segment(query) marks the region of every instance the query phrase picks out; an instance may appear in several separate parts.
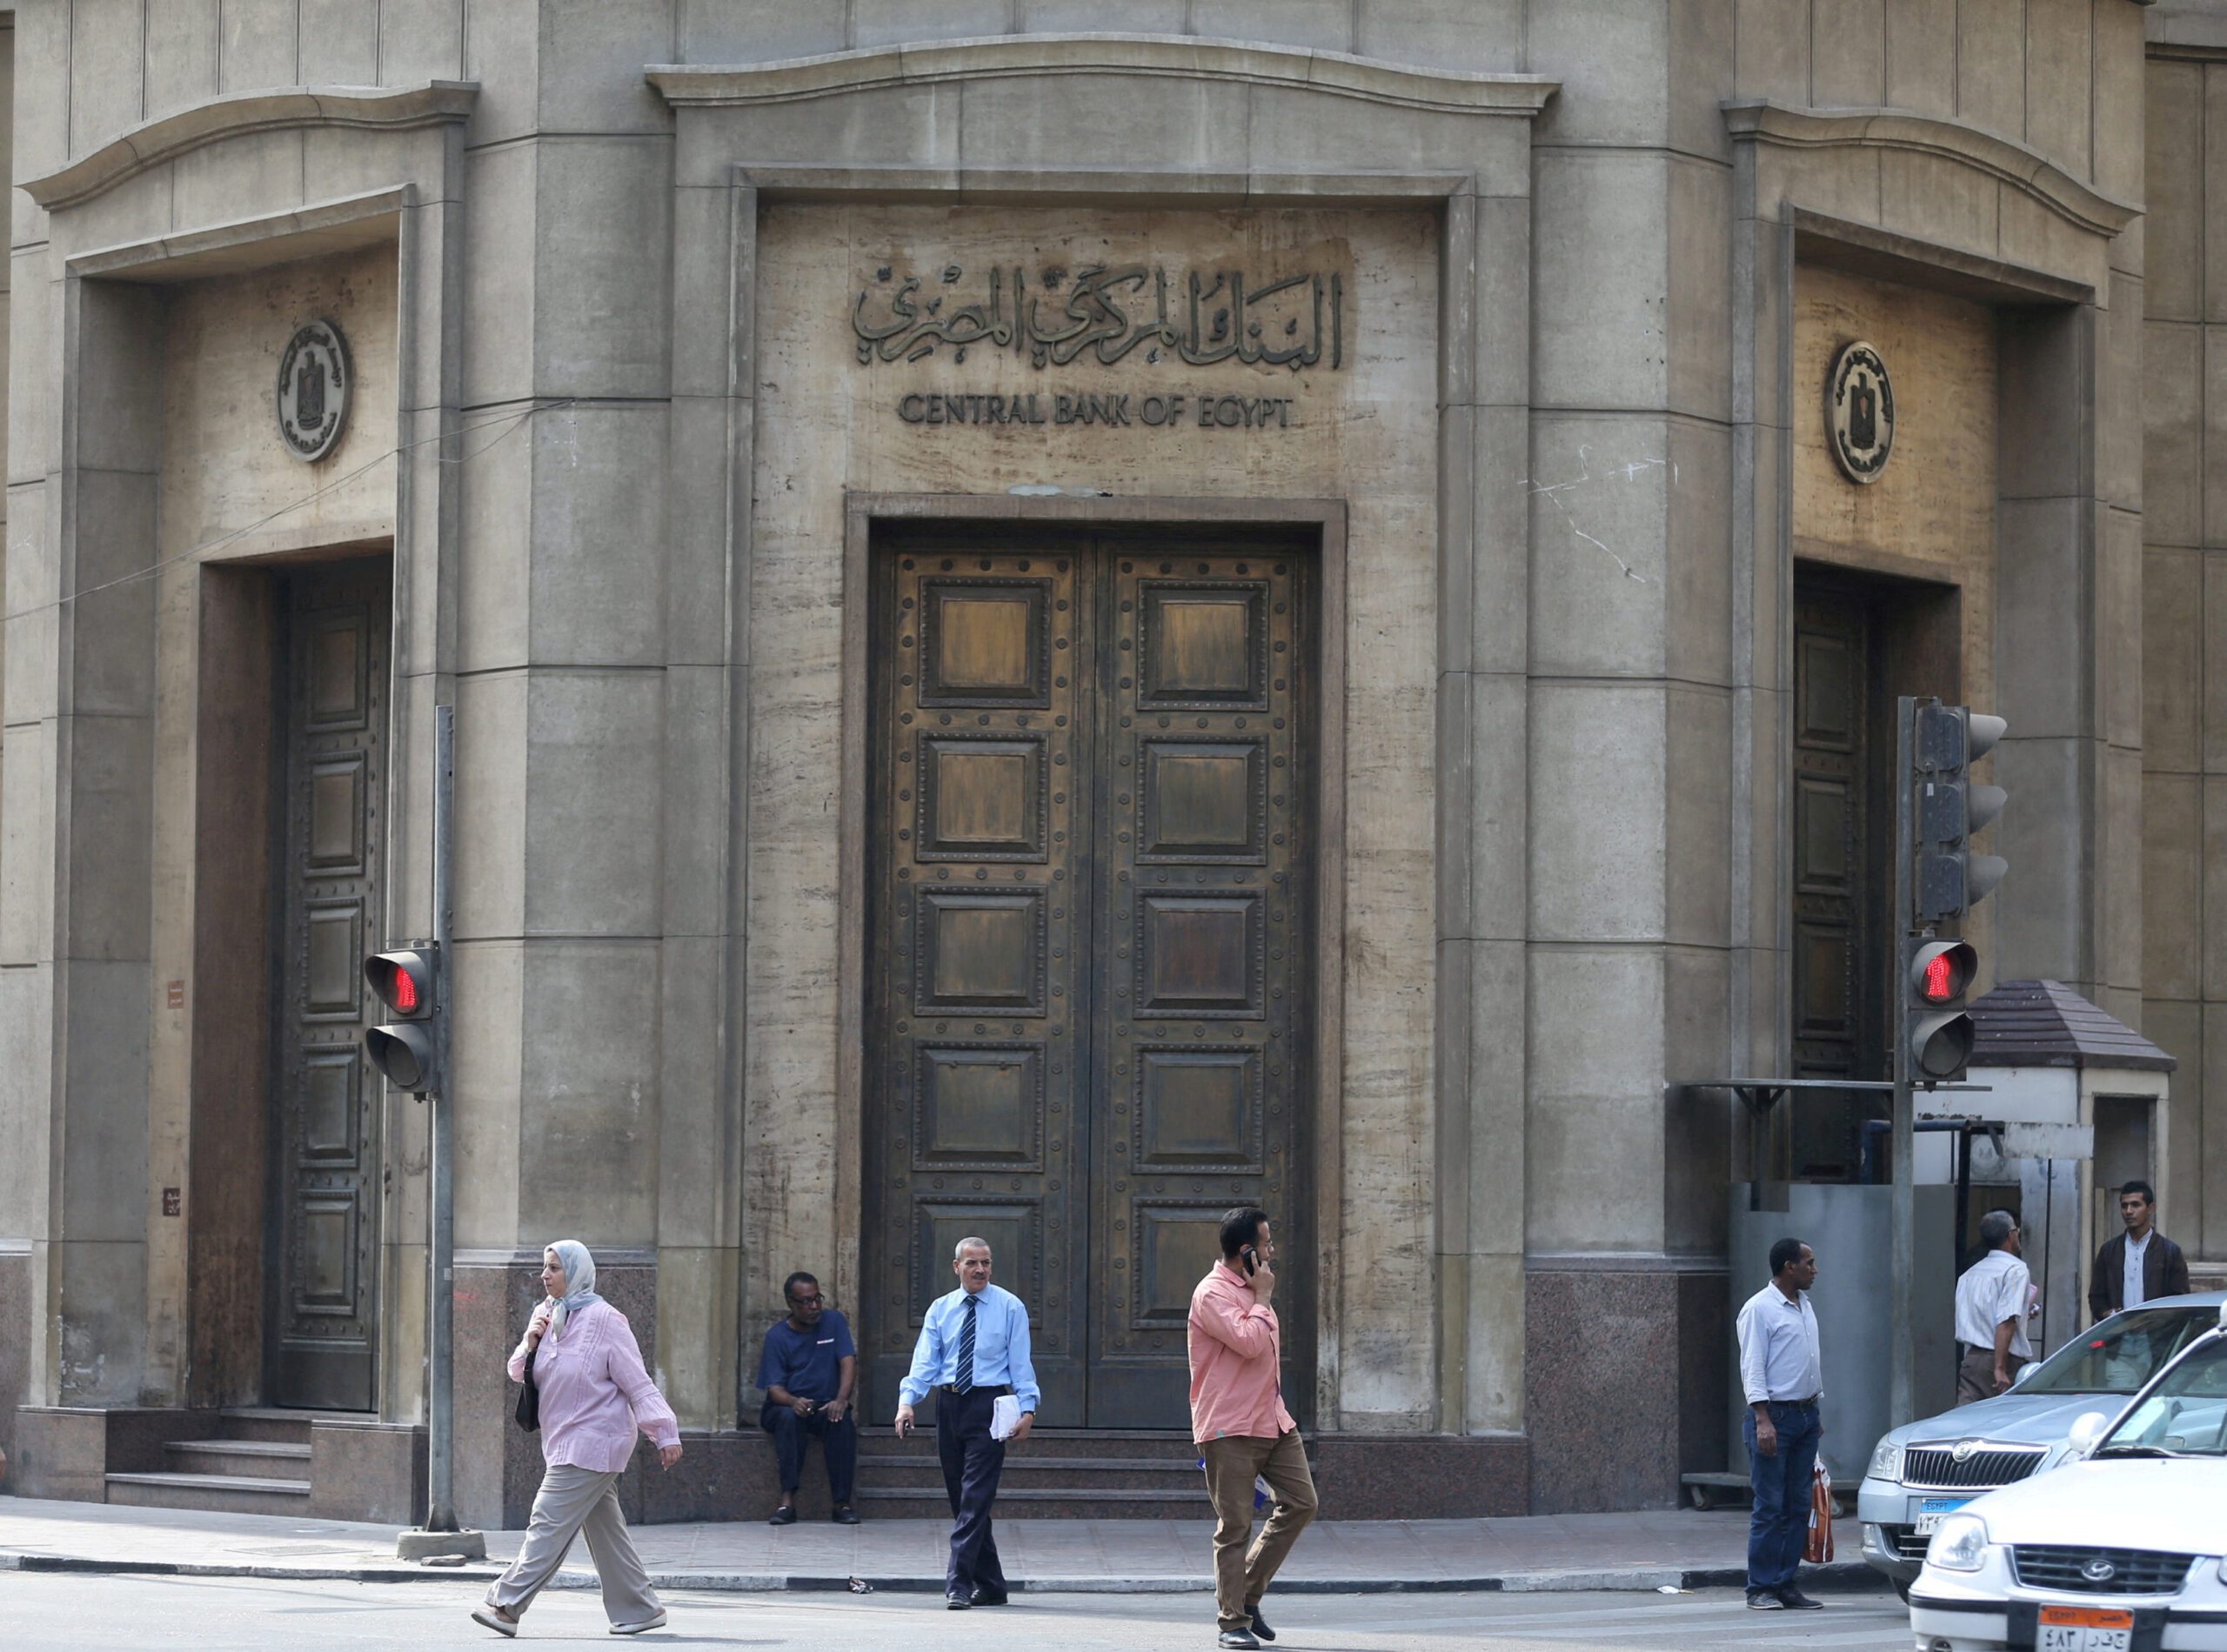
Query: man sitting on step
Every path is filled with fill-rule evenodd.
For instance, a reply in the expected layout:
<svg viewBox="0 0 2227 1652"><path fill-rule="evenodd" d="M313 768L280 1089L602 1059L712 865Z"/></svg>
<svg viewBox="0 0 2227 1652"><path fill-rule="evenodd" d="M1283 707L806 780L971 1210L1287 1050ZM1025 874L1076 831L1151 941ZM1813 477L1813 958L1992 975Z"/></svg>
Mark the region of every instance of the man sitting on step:
<svg viewBox="0 0 2227 1652"><path fill-rule="evenodd" d="M826 1306L814 1275L797 1271L784 1284L788 1315L766 1332L757 1382L766 1394L759 1425L773 1437L779 1472L780 1500L768 1523L785 1526L796 1521L795 1495L800 1481L807 1435L819 1437L823 1444L836 1522L853 1526L860 1522L851 1505L858 1434L850 1407L856 1378L856 1348L842 1314Z"/></svg>

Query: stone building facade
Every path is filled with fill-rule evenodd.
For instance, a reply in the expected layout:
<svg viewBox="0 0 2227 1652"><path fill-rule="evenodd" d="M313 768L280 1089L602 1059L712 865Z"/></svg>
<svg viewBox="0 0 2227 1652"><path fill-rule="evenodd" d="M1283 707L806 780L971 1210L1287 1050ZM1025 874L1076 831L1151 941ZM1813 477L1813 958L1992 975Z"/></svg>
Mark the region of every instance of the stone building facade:
<svg viewBox="0 0 2227 1652"><path fill-rule="evenodd" d="M2003 714L2008 883L1974 928L1990 975L2061 979L2182 1056L2170 1114L2144 1126L2170 1232L2227 1258L2211 890L2210 335L2222 322L2204 116L2227 75L2227 6L2103 0L534 0L30 2L14 13L4 724L0 774L0 1436L31 1488L99 1498L244 1407L311 1410L310 1508L402 1520L422 1484L428 1178L425 1108L361 1068L361 951L429 931L433 709L458 724L454 1073L459 1512L514 1524L533 1482L499 1372L550 1238L586 1240L691 1435L682 1468L631 1492L647 1516L746 1512L766 1471L750 1378L786 1274L813 1270L860 1329L873 1418L953 1236L986 1230L1040 1325L1049 1423L1105 1432L1180 1426L1181 1310L1221 1207L1259 1197L1281 1222L1297 1398L1332 1513L1516 1513L1660 1505L1726 1456L1727 1186L1750 1176L1854 1174L1860 1100L1780 1120L1758 1167L1729 1101L1665 1086L1727 1073L1876 1075L1884 1045L1883 792L1895 693L1937 693ZM1858 339L1892 372L1890 463L1861 482L1828 445L1824 384ZM298 337L320 320L346 340L346 422L336 369Z"/></svg>

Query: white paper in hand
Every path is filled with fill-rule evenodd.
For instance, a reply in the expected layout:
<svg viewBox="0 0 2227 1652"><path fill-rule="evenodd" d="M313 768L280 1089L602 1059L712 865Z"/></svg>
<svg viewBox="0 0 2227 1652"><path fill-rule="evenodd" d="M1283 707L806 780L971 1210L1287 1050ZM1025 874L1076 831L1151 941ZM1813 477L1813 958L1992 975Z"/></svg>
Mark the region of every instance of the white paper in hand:
<svg viewBox="0 0 2227 1652"><path fill-rule="evenodd" d="M994 1400L991 1434L994 1441L1009 1439L1017 1429L1020 1415L1020 1409L1017 1395L1000 1395Z"/></svg>

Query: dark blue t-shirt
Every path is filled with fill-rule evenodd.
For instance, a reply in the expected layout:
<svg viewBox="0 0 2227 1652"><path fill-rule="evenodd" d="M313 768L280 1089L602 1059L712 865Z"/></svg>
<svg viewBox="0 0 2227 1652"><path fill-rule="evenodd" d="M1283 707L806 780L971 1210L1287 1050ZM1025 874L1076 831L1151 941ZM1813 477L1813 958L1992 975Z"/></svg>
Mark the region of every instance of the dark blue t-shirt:
<svg viewBox="0 0 2227 1652"><path fill-rule="evenodd" d="M839 1385L839 1360L855 1356L855 1348L847 1325L839 1311L824 1309L817 1327L809 1331L798 1331L786 1316L767 1331L756 1384L761 1390L779 1385L794 1396L825 1401L834 1399Z"/></svg>

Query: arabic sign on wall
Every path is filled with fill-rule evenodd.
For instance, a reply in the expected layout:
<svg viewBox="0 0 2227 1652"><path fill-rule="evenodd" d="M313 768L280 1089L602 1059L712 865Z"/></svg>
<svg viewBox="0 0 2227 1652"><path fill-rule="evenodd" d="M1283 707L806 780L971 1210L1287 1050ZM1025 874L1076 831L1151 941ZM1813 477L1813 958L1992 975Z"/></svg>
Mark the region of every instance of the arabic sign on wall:
<svg viewBox="0 0 2227 1652"><path fill-rule="evenodd" d="M1033 368L1064 367L1080 360L1110 366L1123 361L1207 366L1232 360L1263 370L1343 367L1345 297L1343 275L1310 271L1260 278L1230 268L1171 272L1164 264L1091 264L1072 271L1058 265L994 264L973 275L955 262L922 275L881 264L853 305L852 324L860 364L966 360L970 350L1008 351Z"/></svg>

